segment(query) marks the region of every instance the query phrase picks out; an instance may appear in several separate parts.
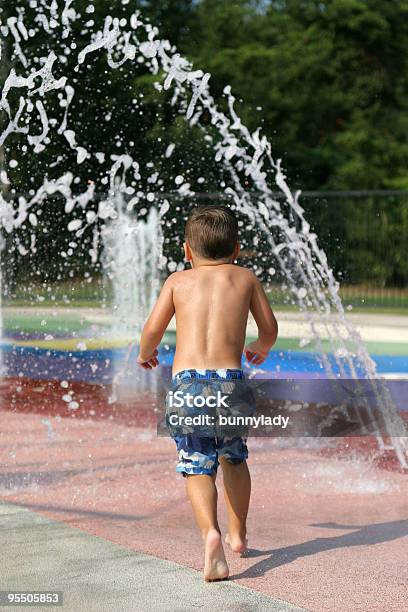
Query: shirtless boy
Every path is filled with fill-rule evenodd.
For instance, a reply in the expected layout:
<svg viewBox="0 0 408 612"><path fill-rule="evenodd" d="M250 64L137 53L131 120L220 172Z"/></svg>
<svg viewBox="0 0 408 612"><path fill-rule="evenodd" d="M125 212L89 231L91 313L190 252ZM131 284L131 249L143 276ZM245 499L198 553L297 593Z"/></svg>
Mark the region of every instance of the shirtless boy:
<svg viewBox="0 0 408 612"><path fill-rule="evenodd" d="M173 369L173 382L188 378L243 379L241 360L243 353L250 364L258 365L263 363L276 340L278 327L263 288L252 272L233 263L239 255L238 224L232 210L221 206L209 206L195 210L187 221L185 232L185 258L191 265L191 269L171 274L164 284L160 296L142 332L138 362L143 368L150 369L158 365L158 346L171 319L175 314L177 335ZM176 470L186 476L186 488L205 546L204 577L206 581L227 579L229 573L217 518L217 489L215 483L218 464L222 465L224 493L228 514L228 531L225 540L234 552L242 554L247 548L246 523L250 497L250 476L246 461L248 454L245 438L205 438L187 435L176 438L179 460ZM244 347L247 321L250 310L258 327L258 339Z"/></svg>

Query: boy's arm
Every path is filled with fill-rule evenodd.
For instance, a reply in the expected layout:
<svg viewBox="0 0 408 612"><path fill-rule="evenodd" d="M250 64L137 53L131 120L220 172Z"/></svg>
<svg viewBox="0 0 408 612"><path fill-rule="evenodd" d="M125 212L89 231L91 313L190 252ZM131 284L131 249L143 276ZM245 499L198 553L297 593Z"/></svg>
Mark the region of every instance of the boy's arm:
<svg viewBox="0 0 408 612"><path fill-rule="evenodd" d="M175 311L173 301L173 280L171 276L165 281L158 299L147 321L144 326L141 337L139 354L137 361L144 369L151 369L157 366L159 362L157 358L158 353L157 348Z"/></svg>
<svg viewBox="0 0 408 612"><path fill-rule="evenodd" d="M258 328L258 339L245 347L245 355L248 362L254 365L258 365L264 362L271 348L275 344L278 333L278 325L264 290L259 281L254 276L254 283L252 296L250 304L250 309Z"/></svg>

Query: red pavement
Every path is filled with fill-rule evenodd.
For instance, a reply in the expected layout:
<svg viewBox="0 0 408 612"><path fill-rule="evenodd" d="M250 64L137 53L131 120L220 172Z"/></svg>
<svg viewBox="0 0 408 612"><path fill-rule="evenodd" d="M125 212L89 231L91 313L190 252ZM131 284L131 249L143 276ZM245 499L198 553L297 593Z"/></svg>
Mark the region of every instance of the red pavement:
<svg viewBox="0 0 408 612"><path fill-rule="evenodd" d="M197 569L202 567L201 541L194 525L189 505L185 498L183 478L174 473L176 457L172 440L156 437L152 407L141 403L128 407L109 404L105 390L78 385L73 390L80 409L70 410L61 398L67 390L48 383L8 380L1 385L0 468L0 497L135 550L172 560ZM374 467L367 460L330 456L318 450L285 448L279 440L256 439L250 442L250 465L253 481L253 493L249 524L251 555L244 559L228 554L232 578L242 584L314 611L399 611L407 607L408 559L408 483L406 474ZM225 532L225 506L220 496L221 525Z"/></svg>

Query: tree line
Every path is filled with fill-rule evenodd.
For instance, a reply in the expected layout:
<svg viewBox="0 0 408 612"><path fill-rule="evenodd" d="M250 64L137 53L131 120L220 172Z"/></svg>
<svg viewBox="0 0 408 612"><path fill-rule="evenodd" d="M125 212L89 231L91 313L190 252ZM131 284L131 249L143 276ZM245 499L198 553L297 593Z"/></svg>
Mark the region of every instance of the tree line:
<svg viewBox="0 0 408 612"><path fill-rule="evenodd" d="M376 189L408 190L408 2L404 0L222 0L131 0L128 5L104 0L77 0L74 5L84 18L102 22L104 15L127 16L137 7L195 66L211 73L211 86L215 99L221 103L224 85L231 84L240 116L252 131L259 125L271 141L275 157L282 158L291 188L316 191ZM128 62L117 71L107 71L106 58L100 54L89 57L86 78L75 77L73 55L66 54L64 73L71 73L76 93L68 119L91 151L103 151L109 145L128 148L141 164L154 164L163 176L192 172L192 165L209 177L208 189L219 191L222 178L214 163L212 151L198 131L191 130L177 112L171 110L164 95L153 88L154 76ZM321 236L332 266L348 283L370 281L386 285L406 286L408 278L407 240L408 222L408 198L399 197L327 200L323 197L301 201L314 228ZM19 137L9 139L4 156L23 160L17 167L8 169L14 190L25 193L45 175L52 176L51 161L61 155L66 166L74 166L76 153L53 141L40 156L22 150ZM56 207L42 213L48 244L39 242L38 260L49 256L50 245L57 251L68 238L57 222L62 212ZM43 32L34 38L29 53L33 60L51 48L63 56L64 44L57 31L53 35ZM92 158L81 165L77 176L86 181L107 170ZM163 160L162 149L165 142L174 142L185 155ZM12 65L22 70L9 47L2 61L2 79ZM2 20L16 12L3 3ZM26 7L26 18L35 20L35 8ZM76 24L78 42L81 38L81 26ZM95 6L91 15L87 11L90 4ZM60 101L55 96L55 113Z"/></svg>

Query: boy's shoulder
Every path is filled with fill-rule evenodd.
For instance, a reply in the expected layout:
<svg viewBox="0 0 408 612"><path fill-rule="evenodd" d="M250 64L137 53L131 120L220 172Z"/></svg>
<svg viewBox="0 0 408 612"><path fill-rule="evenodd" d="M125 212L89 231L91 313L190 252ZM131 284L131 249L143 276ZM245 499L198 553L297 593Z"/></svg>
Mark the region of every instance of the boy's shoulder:
<svg viewBox="0 0 408 612"><path fill-rule="evenodd" d="M191 269L186 269L188 270L183 270L174 272L169 275L164 283L168 286L173 286L189 278L194 271Z"/></svg>
<svg viewBox="0 0 408 612"><path fill-rule="evenodd" d="M174 272L167 277L166 284L168 286L175 286L180 283L186 282L195 278L199 272L199 271L193 268ZM251 283L257 282L257 277L252 271L245 267L234 264L224 271L225 274L231 274L239 276L244 280Z"/></svg>
<svg viewBox="0 0 408 612"><path fill-rule="evenodd" d="M249 269L245 267L235 264L232 267L233 272L237 272L235 273L240 274L243 276L245 276L249 279L256 279L256 275Z"/></svg>
<svg viewBox="0 0 408 612"><path fill-rule="evenodd" d="M238 277L242 282L253 283L257 281L256 275L249 269L239 265L235 264L230 266L226 273L235 277Z"/></svg>

